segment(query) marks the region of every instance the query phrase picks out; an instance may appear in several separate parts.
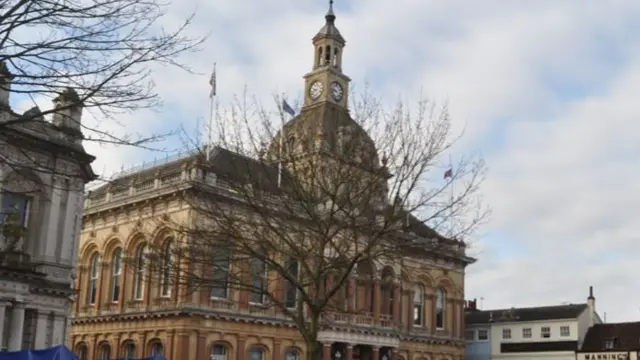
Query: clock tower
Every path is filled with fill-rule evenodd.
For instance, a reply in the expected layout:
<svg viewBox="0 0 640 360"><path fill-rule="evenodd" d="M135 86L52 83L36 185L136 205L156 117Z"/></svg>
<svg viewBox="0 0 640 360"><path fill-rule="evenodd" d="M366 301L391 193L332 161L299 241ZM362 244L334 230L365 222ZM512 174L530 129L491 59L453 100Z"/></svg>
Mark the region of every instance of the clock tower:
<svg viewBox="0 0 640 360"><path fill-rule="evenodd" d="M303 107L311 107L315 105L328 102L347 108L348 86L350 78L342 73L342 55L346 42L335 25L335 15L333 11L333 0L330 0L329 10L325 16L326 23L320 30L313 39L314 51L314 58L312 70L304 76L305 82L305 98Z"/></svg>

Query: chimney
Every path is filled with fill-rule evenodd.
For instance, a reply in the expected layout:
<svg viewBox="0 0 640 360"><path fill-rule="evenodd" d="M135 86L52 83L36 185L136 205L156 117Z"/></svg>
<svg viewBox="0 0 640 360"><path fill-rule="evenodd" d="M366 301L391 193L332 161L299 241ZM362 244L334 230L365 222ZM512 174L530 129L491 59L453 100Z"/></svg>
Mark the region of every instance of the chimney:
<svg viewBox="0 0 640 360"><path fill-rule="evenodd" d="M593 286L589 286L589 295L587 299L587 305L589 310L589 314L590 326L594 326L597 317L596 313L595 302L595 298L593 294Z"/></svg>
<svg viewBox="0 0 640 360"><path fill-rule="evenodd" d="M9 103L10 99L11 87L12 81L14 77L10 72L5 62L0 62L0 108L10 109L10 105Z"/></svg>
<svg viewBox="0 0 640 360"><path fill-rule="evenodd" d="M71 88L66 88L59 96L53 99L54 111L52 122L54 126L76 138L75 142L79 143L82 139L81 124L81 119L83 106L75 90Z"/></svg>

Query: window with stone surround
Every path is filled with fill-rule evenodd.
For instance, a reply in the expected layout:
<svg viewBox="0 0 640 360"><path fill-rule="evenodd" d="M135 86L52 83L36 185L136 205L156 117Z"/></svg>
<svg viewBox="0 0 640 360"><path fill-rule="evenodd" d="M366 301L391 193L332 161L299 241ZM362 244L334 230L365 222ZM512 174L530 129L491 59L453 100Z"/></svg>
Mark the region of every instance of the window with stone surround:
<svg viewBox="0 0 640 360"><path fill-rule="evenodd" d="M29 211L31 202L31 198L25 194L10 192L3 192L0 196L1 197L0 214L0 232L3 242L3 246L11 245L14 249L19 250L24 249L22 244L28 224L29 218Z"/></svg>
<svg viewBox="0 0 640 360"><path fill-rule="evenodd" d="M484 341L488 340L488 330L486 329L478 329L478 340L480 341Z"/></svg>
<svg viewBox="0 0 640 360"><path fill-rule="evenodd" d="M132 341L127 341L124 346L124 358L127 359L137 358L136 349L136 344Z"/></svg>
<svg viewBox="0 0 640 360"><path fill-rule="evenodd" d="M293 350L288 350L285 355L285 359L283 360L299 360L299 355L297 351Z"/></svg>
<svg viewBox="0 0 640 360"><path fill-rule="evenodd" d="M151 347L151 356L162 356L164 353L164 348L162 343L158 340L154 341L153 340Z"/></svg>
<svg viewBox="0 0 640 360"><path fill-rule="evenodd" d="M86 344L85 343L81 343L76 346L76 352L75 350L76 355L78 358L78 360L87 360L88 358L88 348Z"/></svg>
<svg viewBox="0 0 640 360"><path fill-rule="evenodd" d="M532 329L530 328L523 328L522 330L522 334L523 338L531 338L532 336Z"/></svg>
<svg viewBox="0 0 640 360"><path fill-rule="evenodd" d="M96 253L91 257L90 266L90 271L89 282L87 290L87 301L88 305L94 305L96 301L97 297L98 284L100 272L100 255Z"/></svg>
<svg viewBox="0 0 640 360"><path fill-rule="evenodd" d="M109 344L105 343L99 347L98 360L111 360L111 348Z"/></svg>
<svg viewBox="0 0 640 360"><path fill-rule="evenodd" d="M145 269L147 258L146 260L148 249L146 244L141 244L138 248L136 253L135 266L135 270L133 282L134 288L133 295L135 300L141 300L144 298L145 278L146 269Z"/></svg>
<svg viewBox="0 0 640 360"><path fill-rule="evenodd" d="M260 348L254 347L249 350L249 359L247 360L265 360L264 357L264 350Z"/></svg>
<svg viewBox="0 0 640 360"><path fill-rule="evenodd" d="M219 344L214 344L211 348L210 360L227 360L227 347L223 344L221 344L217 343Z"/></svg>
<svg viewBox="0 0 640 360"><path fill-rule="evenodd" d="M285 278L285 306L289 308L295 308L296 306L298 290L295 282L290 281ZM298 281L299 269L299 263L296 259L290 258L285 262L285 267L288 276Z"/></svg>
<svg viewBox="0 0 640 360"><path fill-rule="evenodd" d="M249 302L253 304L263 304L265 300L264 294L267 290L267 270L266 263L262 257L267 255L262 255L261 254L260 258L255 258L250 261L251 265L251 286L252 288L249 299ZM266 254L266 252L262 253Z"/></svg>
<svg viewBox="0 0 640 360"><path fill-rule="evenodd" d="M163 251L162 265L161 282L161 287L160 296L167 297L171 296L172 286L172 267L174 258L173 249L174 243L173 239L167 239Z"/></svg>
<svg viewBox="0 0 640 360"><path fill-rule="evenodd" d="M213 274L211 296L213 298L223 299L228 297L229 285L230 257L230 253L227 247L220 246L217 250L213 260Z"/></svg>
<svg viewBox="0 0 640 360"><path fill-rule="evenodd" d="M122 270L122 259L123 253L122 248L116 248L113 254L112 265L111 263L112 268L111 289L111 302L118 302L120 293L120 282Z"/></svg>
<svg viewBox="0 0 640 360"><path fill-rule="evenodd" d="M509 328L503 328L502 331L502 339L511 339L511 329Z"/></svg>
<svg viewBox="0 0 640 360"><path fill-rule="evenodd" d="M445 293L442 288L438 288L436 292L436 319L436 329L444 329L445 325L445 307L446 303L445 298Z"/></svg>
<svg viewBox="0 0 640 360"><path fill-rule="evenodd" d="M424 287L419 284L414 286L413 301L413 325L419 327L424 325Z"/></svg>

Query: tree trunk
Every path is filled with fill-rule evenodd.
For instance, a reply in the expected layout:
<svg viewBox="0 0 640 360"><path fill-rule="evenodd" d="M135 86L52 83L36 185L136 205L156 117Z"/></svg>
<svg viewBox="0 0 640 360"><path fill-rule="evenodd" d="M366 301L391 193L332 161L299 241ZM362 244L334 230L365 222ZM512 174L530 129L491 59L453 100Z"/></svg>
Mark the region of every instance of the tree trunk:
<svg viewBox="0 0 640 360"><path fill-rule="evenodd" d="M318 337L314 336L314 340L313 341L307 340L306 343L306 360L322 360L322 349L323 351L322 345L318 343L316 339Z"/></svg>

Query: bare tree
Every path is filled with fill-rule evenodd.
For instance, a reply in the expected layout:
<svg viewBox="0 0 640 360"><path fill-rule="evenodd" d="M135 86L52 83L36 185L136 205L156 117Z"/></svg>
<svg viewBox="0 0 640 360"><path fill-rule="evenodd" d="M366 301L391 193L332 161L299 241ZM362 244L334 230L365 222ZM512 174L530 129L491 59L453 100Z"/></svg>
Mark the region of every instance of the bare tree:
<svg viewBox="0 0 640 360"><path fill-rule="evenodd" d="M168 31L162 23L170 4L155 0L1 0L0 5L0 192L31 192L36 188L40 198L50 197L52 188L80 188L97 177L89 167L94 158L85 152L82 143L88 141L127 146L149 147L155 141L167 134L132 134L115 118L122 113L161 105L151 77L153 65L167 65L185 68L178 61L180 55L196 49L203 39L186 36L185 31L191 20L191 16ZM122 126L124 132L111 132L93 122L82 121L83 111L92 115L102 123L111 122ZM32 102L35 106L20 115L11 109L10 98L17 101ZM18 200L0 196L3 200L0 209L0 218L6 218ZM0 230L6 236L9 231L15 233L16 226L0 220ZM51 108L41 109L35 104L48 99L54 104ZM6 240L8 248L15 248L15 241ZM64 178L68 181L54 181L52 177ZM7 174L20 175L9 180Z"/></svg>
<svg viewBox="0 0 640 360"><path fill-rule="evenodd" d="M153 65L168 65L186 68L178 62L180 55L196 49L203 39L186 36L185 31L191 20L191 16L168 31L162 23L170 4L156 0L0 0L0 105L8 113L0 121L0 134L12 134L1 139L21 149L15 133L28 129L48 133L39 123L50 116L54 128L61 130L67 135L87 141L133 146L147 146L162 134L137 134L109 132L100 127L80 123L79 111L90 112L102 121L117 122L116 116L122 113L161 105L151 77ZM47 166L25 151L18 156L4 152L0 156L0 164L23 168L35 168L39 171L59 173L60 169ZM34 107L23 114L14 114L9 107L9 96L34 103ZM55 105L48 109L39 109L34 102L49 98Z"/></svg>
<svg viewBox="0 0 640 360"><path fill-rule="evenodd" d="M178 279L191 297L210 299L235 308L281 315L295 325L304 339L310 360L318 357L318 334L324 328L350 316L360 316L371 309L357 307L353 301L358 281L370 281L372 264L389 264L403 272L411 271L412 260L440 251L465 260L466 242L489 213L481 204L477 193L485 170L482 160L464 159L444 168L441 163L456 139L450 136L451 121L445 108L438 108L428 101L420 101L412 112L400 103L387 112L377 100L365 92L352 107L353 121L347 112L326 105L327 117L315 110L304 111L283 126L274 126L269 113L245 97L239 99L217 122L219 144L208 154L194 155L198 162L191 189L180 192L191 210L186 221L162 218L183 240L168 247L158 246L153 251L161 290ZM235 297L230 295L230 289L235 289Z"/></svg>

